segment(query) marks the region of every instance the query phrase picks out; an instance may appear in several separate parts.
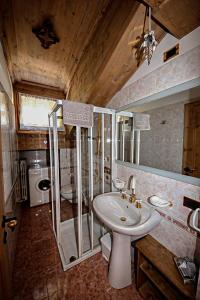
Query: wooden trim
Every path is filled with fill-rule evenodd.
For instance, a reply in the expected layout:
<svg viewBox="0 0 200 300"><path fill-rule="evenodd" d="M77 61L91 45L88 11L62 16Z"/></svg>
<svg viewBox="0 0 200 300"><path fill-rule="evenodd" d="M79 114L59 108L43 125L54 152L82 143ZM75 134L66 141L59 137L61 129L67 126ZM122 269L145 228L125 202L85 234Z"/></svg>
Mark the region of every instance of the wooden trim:
<svg viewBox="0 0 200 300"><path fill-rule="evenodd" d="M62 90L48 86L41 85L33 83L17 82L15 82L14 85L14 90L19 93L25 93L31 95L39 96L43 97L47 97L55 99L62 100L66 99L66 94Z"/></svg>
<svg viewBox="0 0 200 300"><path fill-rule="evenodd" d="M18 130L16 131L18 135L25 135L23 134L32 135L36 134L39 135L49 135L49 131L47 130L42 131L32 130ZM66 134L65 130L61 130L60 132L58 129L58 135L64 135Z"/></svg>
<svg viewBox="0 0 200 300"><path fill-rule="evenodd" d="M169 29L165 26L152 15L151 16L152 21L165 31L165 32L170 34L174 36L173 33L171 33ZM147 8L152 7L143 0L138 0L136 1L142 4ZM147 15L149 18L149 13L147 10Z"/></svg>
<svg viewBox="0 0 200 300"><path fill-rule="evenodd" d="M17 130L17 134L21 135L22 134L33 135L34 134L41 135L45 135L49 134L49 131L47 130L42 131L32 130Z"/></svg>
<svg viewBox="0 0 200 300"><path fill-rule="evenodd" d="M14 92L13 93L14 100L15 112L15 118L16 128L16 132L19 128L19 117L20 113L19 98L19 92L18 94L17 90L13 89Z"/></svg>
<svg viewBox="0 0 200 300"><path fill-rule="evenodd" d="M1 121L0 124L0 192L1 190L0 197L0 299L12 300L12 294L11 273L11 267L9 263L8 248L7 244L3 244L3 238L4 230L1 225L2 220L3 216L5 213L5 206L4 189L3 166L2 147L3 139L2 141L1 125Z"/></svg>

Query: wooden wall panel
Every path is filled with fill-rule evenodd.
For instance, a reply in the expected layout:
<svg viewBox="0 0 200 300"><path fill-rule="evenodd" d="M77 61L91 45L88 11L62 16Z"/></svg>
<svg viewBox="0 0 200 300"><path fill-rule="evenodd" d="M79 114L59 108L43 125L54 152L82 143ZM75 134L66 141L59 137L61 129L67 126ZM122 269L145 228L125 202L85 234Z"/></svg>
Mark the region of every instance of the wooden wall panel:
<svg viewBox="0 0 200 300"><path fill-rule="evenodd" d="M94 0L90 1L76 0L72 1L60 0L56 1L48 0L37 1L33 0L23 1L25 0L2 0L2 14L0 17L2 20L2 35L6 44L9 54L8 56L11 61L10 66L10 70L13 74L13 79L19 81L24 80L43 84L60 88L67 91L69 83L77 67L79 61L97 26L111 0ZM60 40L60 42L52 46L47 50L41 47L40 42L32 32L32 28L42 24L43 20L48 17L52 21L56 33Z"/></svg>
<svg viewBox="0 0 200 300"><path fill-rule="evenodd" d="M48 134L18 134L18 147L19 151L32 150L45 150L49 149L49 138ZM65 133L64 135L63 133L59 135L58 140L58 145L59 149L64 148L68 148L70 147L70 143L69 142L66 138Z"/></svg>

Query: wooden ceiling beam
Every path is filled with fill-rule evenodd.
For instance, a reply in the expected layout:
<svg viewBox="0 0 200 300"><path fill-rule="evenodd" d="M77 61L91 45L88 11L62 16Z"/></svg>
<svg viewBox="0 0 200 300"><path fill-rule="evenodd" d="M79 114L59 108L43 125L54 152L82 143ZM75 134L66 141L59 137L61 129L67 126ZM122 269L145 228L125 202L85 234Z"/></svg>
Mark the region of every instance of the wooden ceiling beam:
<svg viewBox="0 0 200 300"><path fill-rule="evenodd" d="M175 0L177 1L171 0L137 0L140 2L152 7L152 16L166 28L167 28L172 35L179 39L183 37L192 31L200 25L200 1L196 0Z"/></svg>
<svg viewBox="0 0 200 300"><path fill-rule="evenodd" d="M127 27L133 18L140 4L135 0L126 0L120 1L112 1L106 11L105 14L95 32L92 38L90 43L85 50L82 56L78 66L70 84L70 88L68 96L69 100L75 100L85 102L89 100L93 87L103 71L107 64L122 36Z"/></svg>

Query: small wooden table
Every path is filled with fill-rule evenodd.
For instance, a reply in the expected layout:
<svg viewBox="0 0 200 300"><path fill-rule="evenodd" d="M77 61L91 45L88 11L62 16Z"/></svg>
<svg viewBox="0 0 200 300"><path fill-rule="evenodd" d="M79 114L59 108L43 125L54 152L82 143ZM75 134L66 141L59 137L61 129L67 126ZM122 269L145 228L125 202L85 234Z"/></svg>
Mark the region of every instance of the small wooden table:
<svg viewBox="0 0 200 300"><path fill-rule="evenodd" d="M183 280L178 270L174 261L175 255L172 253L157 241L149 235L135 243L135 261L136 283L136 287L141 295L145 299L151 300L162 299L167 299L174 300L195 299L195 290L194 285L190 283L186 284L183 283Z"/></svg>

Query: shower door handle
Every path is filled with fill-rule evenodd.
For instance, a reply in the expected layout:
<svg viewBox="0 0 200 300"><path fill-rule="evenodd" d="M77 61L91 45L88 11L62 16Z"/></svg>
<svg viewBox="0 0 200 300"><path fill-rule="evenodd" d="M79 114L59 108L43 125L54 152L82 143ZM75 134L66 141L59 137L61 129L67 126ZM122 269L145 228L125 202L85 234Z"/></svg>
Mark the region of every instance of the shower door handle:
<svg viewBox="0 0 200 300"><path fill-rule="evenodd" d="M197 227L196 224L198 224L198 218L200 210L200 208L196 208L198 209L194 210L190 216L189 221L189 223L192 229L196 231L198 233L200 233L200 227Z"/></svg>

